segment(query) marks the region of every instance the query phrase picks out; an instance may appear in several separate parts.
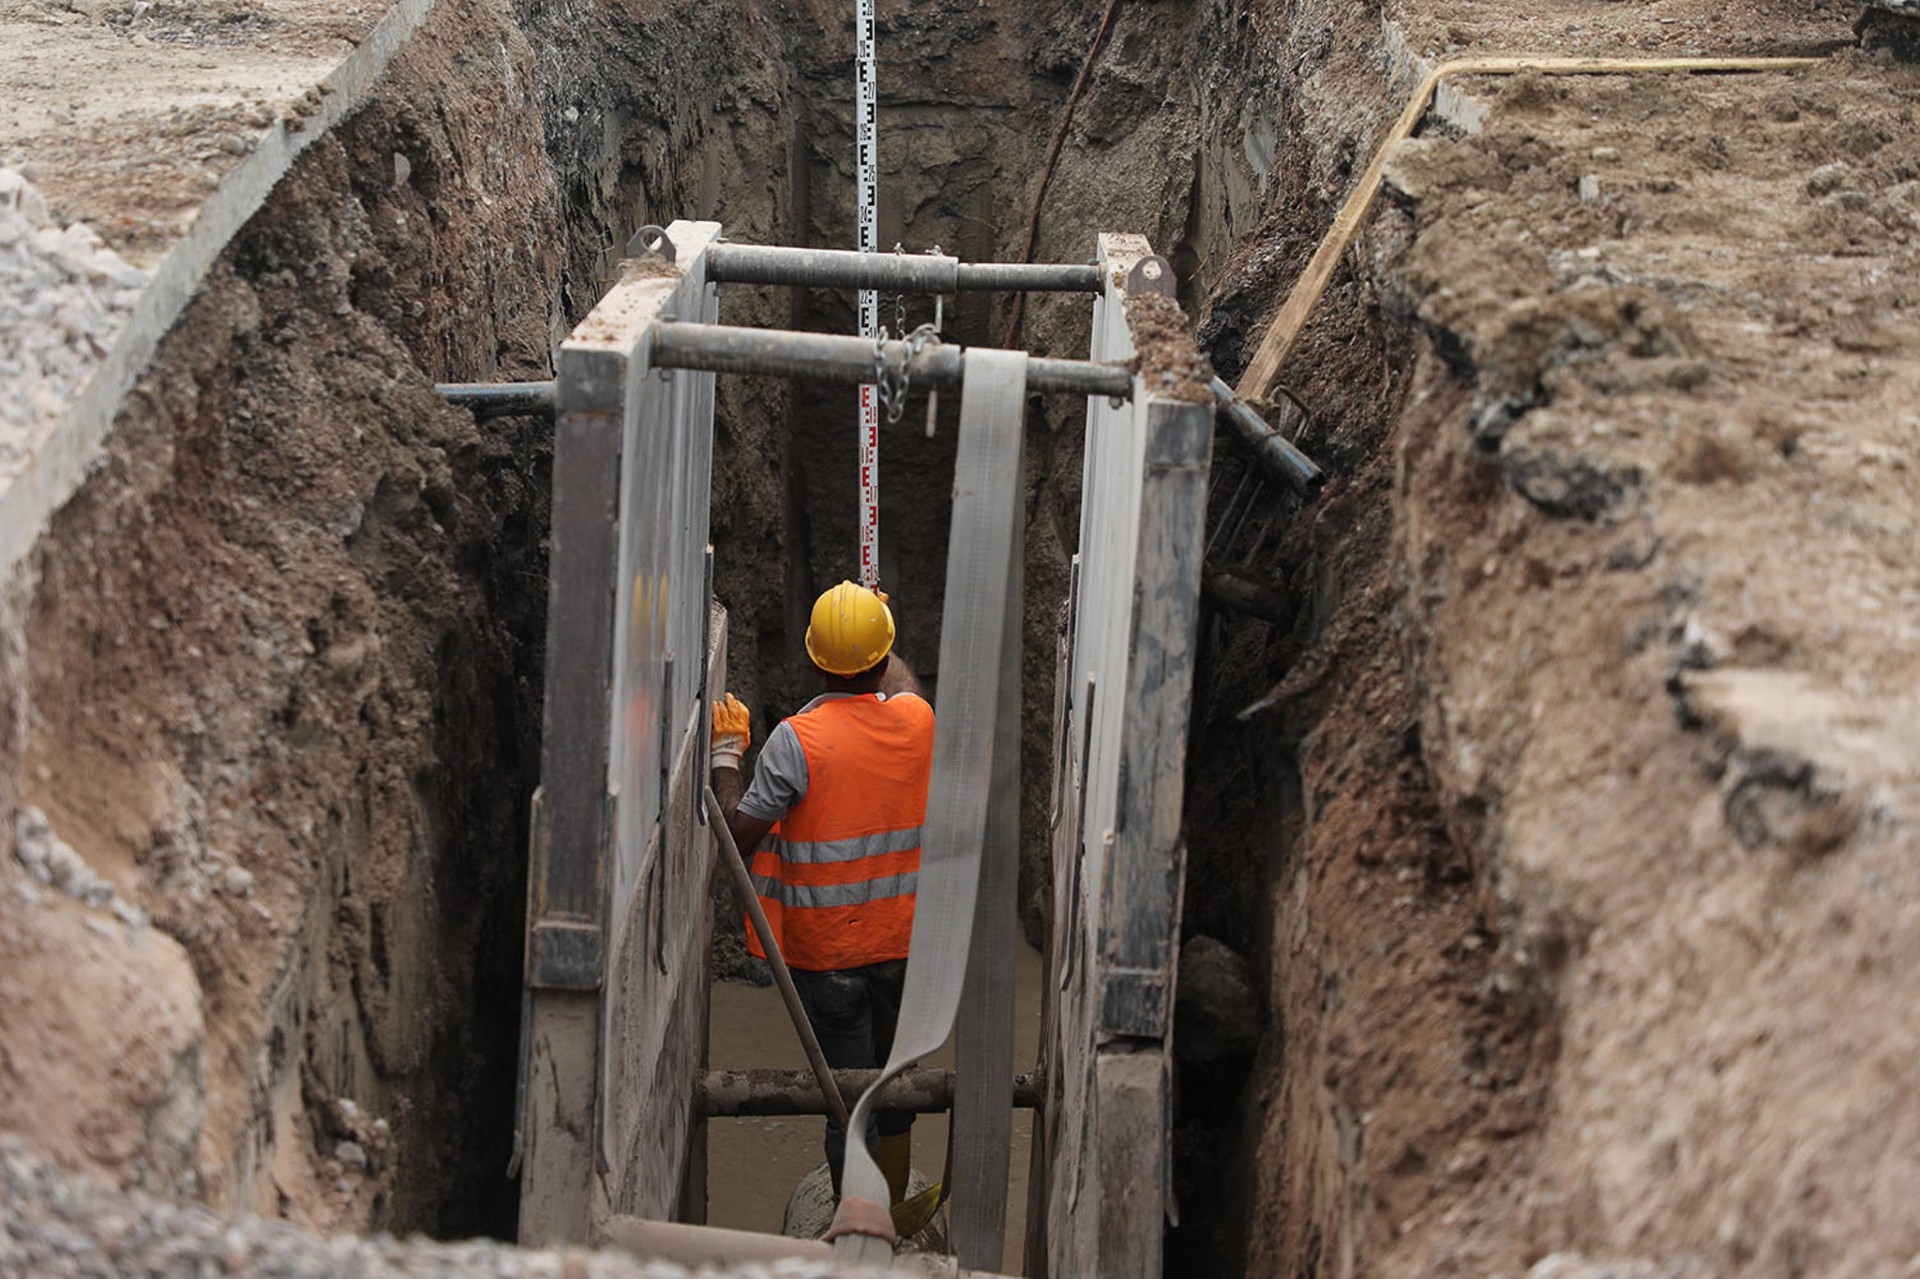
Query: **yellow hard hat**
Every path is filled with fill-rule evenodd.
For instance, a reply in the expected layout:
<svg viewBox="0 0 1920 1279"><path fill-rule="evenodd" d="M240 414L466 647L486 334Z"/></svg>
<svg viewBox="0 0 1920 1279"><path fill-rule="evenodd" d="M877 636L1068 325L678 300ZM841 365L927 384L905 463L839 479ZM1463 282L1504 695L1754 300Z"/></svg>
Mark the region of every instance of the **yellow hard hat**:
<svg viewBox="0 0 1920 1279"><path fill-rule="evenodd" d="M888 655L895 638L895 624L884 595L849 581L844 581L823 593L815 602L805 638L806 649L815 666L834 675L851 676L870 669Z"/></svg>

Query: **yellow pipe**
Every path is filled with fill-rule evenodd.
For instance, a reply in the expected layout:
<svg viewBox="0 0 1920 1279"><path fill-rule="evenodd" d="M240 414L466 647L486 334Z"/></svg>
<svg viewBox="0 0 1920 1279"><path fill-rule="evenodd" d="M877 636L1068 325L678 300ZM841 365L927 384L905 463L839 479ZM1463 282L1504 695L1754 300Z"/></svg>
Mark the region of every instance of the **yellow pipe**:
<svg viewBox="0 0 1920 1279"><path fill-rule="evenodd" d="M1530 72L1558 75L1671 73L1680 72L1739 73L1795 70L1820 64L1820 59L1801 57L1615 59L1567 57L1481 56L1452 59L1431 70L1423 79L1391 129L1268 329L1235 390L1241 400L1261 403L1296 346L1305 321L1331 281L1340 260L1379 191L1387 158L1395 145L1410 134L1425 115L1442 80L1464 75L1506 75Z"/></svg>

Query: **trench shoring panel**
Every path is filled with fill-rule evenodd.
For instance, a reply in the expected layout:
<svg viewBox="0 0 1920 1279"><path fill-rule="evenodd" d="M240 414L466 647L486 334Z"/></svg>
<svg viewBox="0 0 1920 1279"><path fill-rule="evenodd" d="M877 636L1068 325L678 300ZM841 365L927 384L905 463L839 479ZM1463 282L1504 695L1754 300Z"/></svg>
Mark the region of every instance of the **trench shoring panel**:
<svg viewBox="0 0 1920 1279"><path fill-rule="evenodd" d="M1169 1127L1172 1009L1184 864L1181 809L1213 419L1212 400L1162 398L1138 375L1131 402L1089 401L1079 554L1075 561L1070 631L1062 643L1052 805L1054 881L1043 1047L1048 1091L1035 1164L1045 1186L1043 1210L1030 1216L1028 1273L1158 1276L1164 1216L1172 1211ZM1100 238L1102 293L1095 305L1091 359L1128 360L1136 350L1121 281L1151 250L1141 236L1108 234Z"/></svg>
<svg viewBox="0 0 1920 1279"><path fill-rule="evenodd" d="M523 1067L521 1240L528 1243L585 1242L608 1211L655 1218L699 1212L691 1079L704 1062L707 945L715 848L695 801L703 775L706 695L724 676L724 618L710 615L707 547L713 411L713 374L652 369L650 330L662 318L714 322L717 294L704 278L705 250L720 232L715 223L676 222L668 231L677 259L628 260L618 281L561 348L558 379L545 734L529 890L527 1050Z"/></svg>

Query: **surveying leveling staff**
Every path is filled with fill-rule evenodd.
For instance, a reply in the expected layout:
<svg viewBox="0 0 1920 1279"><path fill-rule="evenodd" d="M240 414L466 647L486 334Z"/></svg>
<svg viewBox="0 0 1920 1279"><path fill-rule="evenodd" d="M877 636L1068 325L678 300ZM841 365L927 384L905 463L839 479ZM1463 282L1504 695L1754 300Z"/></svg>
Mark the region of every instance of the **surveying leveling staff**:
<svg viewBox="0 0 1920 1279"><path fill-rule="evenodd" d="M752 851L753 884L829 1066L872 1069L885 1064L894 1038L911 935L934 735L934 714L916 677L891 650L896 627L883 595L845 581L818 597L804 644L827 690L777 726L761 750L752 785L744 791L738 765L750 738L748 709L730 694L713 708L713 785L739 849ZM867 1138L897 1206L905 1197L911 1156L911 1112L880 1112ZM845 1135L829 1118L825 1146L836 1195L839 1190ZM758 938L747 928L748 949L764 958Z"/></svg>

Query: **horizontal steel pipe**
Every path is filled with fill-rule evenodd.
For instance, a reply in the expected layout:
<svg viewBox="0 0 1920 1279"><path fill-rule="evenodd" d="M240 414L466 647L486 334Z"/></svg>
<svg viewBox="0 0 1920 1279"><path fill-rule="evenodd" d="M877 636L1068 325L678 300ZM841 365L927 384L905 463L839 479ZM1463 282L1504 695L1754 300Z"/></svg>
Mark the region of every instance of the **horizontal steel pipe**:
<svg viewBox="0 0 1920 1279"><path fill-rule="evenodd" d="M1313 460L1277 432L1221 379L1216 376L1211 381L1222 419L1235 436L1250 450L1256 463L1266 475L1304 497L1315 496L1324 484L1324 473Z"/></svg>
<svg viewBox="0 0 1920 1279"><path fill-rule="evenodd" d="M857 385L875 380L875 343L866 338L668 321L653 327L652 363L654 367L797 378ZM1124 365L1072 360L1034 358L1028 363L1028 390L1130 399L1133 377ZM905 341L886 341L885 356L890 368L906 367L912 388L953 390L963 383L963 347L951 344L925 345L914 355Z"/></svg>
<svg viewBox="0 0 1920 1279"><path fill-rule="evenodd" d="M469 407L481 419L513 415L552 416L556 402L556 383L552 381L481 383L454 383L436 384L435 390L452 405Z"/></svg>
<svg viewBox="0 0 1920 1279"><path fill-rule="evenodd" d="M717 244L707 251L707 276L711 282L886 290L896 292L948 295L963 291L1100 292L1098 268L1090 264L961 263L945 255L894 254L757 245Z"/></svg>
<svg viewBox="0 0 1920 1279"><path fill-rule="evenodd" d="M832 1245L820 1241L682 1223L665 1222L614 1214L599 1224L596 1242L616 1247L644 1260L670 1262L689 1268L761 1265L797 1258L819 1263L831 1261Z"/></svg>
<svg viewBox="0 0 1920 1279"><path fill-rule="evenodd" d="M1102 289L1097 264L1080 264L961 263L957 269L957 284L961 291L1066 292L1100 293Z"/></svg>
<svg viewBox="0 0 1920 1279"><path fill-rule="evenodd" d="M709 1071L695 1078L695 1103L698 1113L710 1116L802 1115L827 1113L821 1088L810 1071L798 1070L755 1069L736 1071ZM888 1083L877 1100L876 1109L921 1113L950 1111L954 1085L950 1069L916 1068L905 1072ZM876 1070L835 1070L835 1083L850 1106L881 1073ZM1035 1074L1023 1074L1013 1077L1013 1105L1020 1108L1038 1109L1041 1091Z"/></svg>
<svg viewBox="0 0 1920 1279"><path fill-rule="evenodd" d="M833 1246L823 1241L612 1214L596 1225L594 1244L621 1249L637 1259L670 1263L707 1274L715 1268L752 1267L763 1273L829 1274L839 1272L832 1264ZM995 1272L964 1269L952 1256L908 1251L895 1258L888 1274L922 1274L940 1279L1009 1279ZM583 1264L577 1270L586 1274L594 1268ZM781 1267L778 1262L812 1263Z"/></svg>
<svg viewBox="0 0 1920 1279"><path fill-rule="evenodd" d="M717 244L707 251L707 278L714 283L797 285L830 288L879 289L901 292L951 295L957 291L956 259L947 256L861 253L856 251L731 244Z"/></svg>

